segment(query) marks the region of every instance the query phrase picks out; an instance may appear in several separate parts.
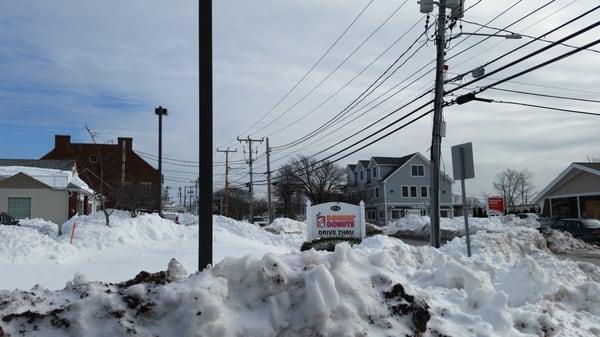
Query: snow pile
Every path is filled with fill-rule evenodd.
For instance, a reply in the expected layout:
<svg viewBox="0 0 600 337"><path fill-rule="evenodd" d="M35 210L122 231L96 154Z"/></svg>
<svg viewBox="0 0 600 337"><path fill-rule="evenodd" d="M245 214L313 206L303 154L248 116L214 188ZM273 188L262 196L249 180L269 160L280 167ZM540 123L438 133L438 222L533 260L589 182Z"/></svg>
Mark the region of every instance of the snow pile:
<svg viewBox="0 0 600 337"><path fill-rule="evenodd" d="M410 214L397 221L391 223L383 229L387 235L399 234L429 237L430 227L430 217ZM526 227L535 228L536 226L531 220L514 217L501 219L499 218L475 218L469 217L469 222L470 232L475 233L481 230L494 231L503 231L508 228L513 227ZM451 238L457 236L461 236L465 233L463 217L455 217L453 218L441 218L440 225L443 237Z"/></svg>
<svg viewBox="0 0 600 337"><path fill-rule="evenodd" d="M189 213L177 213L177 215L179 218L179 223L183 225L189 225L198 224L198 218L196 215Z"/></svg>
<svg viewBox="0 0 600 337"><path fill-rule="evenodd" d="M264 227L263 229L276 234L299 234L306 235L306 229L307 227L305 222L298 221L287 218L277 218L269 225Z"/></svg>
<svg viewBox="0 0 600 337"><path fill-rule="evenodd" d="M171 260L168 270L154 274L141 272L132 280L116 284L90 282L80 274L61 291L49 291L39 287L28 291L0 291L0 327L5 334L35 336L126 336L134 334L142 336L266 336L511 336L600 336L600 269L590 264L559 260L548 251L544 237L535 230L527 228L510 228L500 233L480 231L472 236L473 258L465 257L464 238L456 238L440 249L408 246L400 240L380 235L368 238L352 249L348 244L339 244L333 253L310 251L282 255L268 254L263 257L227 258L212 268L187 277L180 263Z"/></svg>
<svg viewBox="0 0 600 337"><path fill-rule="evenodd" d="M547 238L548 244L550 249L555 252L563 253L569 251L580 249L590 250L595 248L595 247L585 242L575 238L568 232L564 232L556 230L550 230L549 236Z"/></svg>
<svg viewBox="0 0 600 337"><path fill-rule="evenodd" d="M182 226L154 214L145 214L132 218L128 212L114 211L110 217L110 227L105 226L104 214L100 212L85 216L77 216L62 225L62 235L58 235L58 225L38 219L25 220L21 221L22 226L0 226L0 270L11 275L0 279L0 289L17 288L27 289L38 283L55 289L62 288L67 280L72 279L74 273L83 272L93 279L111 282L122 280L143 269L153 272L161 269L174 256L188 269L193 270L197 267L198 225ZM219 262L229 256L239 257L249 255L259 258L268 252L283 253L299 250L303 240L302 235L278 235L267 232L254 225L222 217L215 216L213 229L214 261ZM75 226L72 245L69 239Z"/></svg>

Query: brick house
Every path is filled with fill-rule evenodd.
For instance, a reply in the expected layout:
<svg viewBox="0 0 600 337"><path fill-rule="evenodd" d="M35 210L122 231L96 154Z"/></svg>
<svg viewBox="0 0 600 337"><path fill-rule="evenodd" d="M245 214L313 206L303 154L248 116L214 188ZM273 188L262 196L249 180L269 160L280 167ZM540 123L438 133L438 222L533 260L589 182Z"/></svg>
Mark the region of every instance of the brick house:
<svg viewBox="0 0 600 337"><path fill-rule="evenodd" d="M158 210L161 206L157 202L157 198L160 194L160 176L158 171L133 151L132 144L133 138L119 137L116 144L71 143L70 135L56 135L54 148L40 159L67 160L75 160L80 177L93 189L98 192L102 191L103 195L106 199L106 207L131 210L138 209ZM101 180L101 171L104 171L104 176Z"/></svg>

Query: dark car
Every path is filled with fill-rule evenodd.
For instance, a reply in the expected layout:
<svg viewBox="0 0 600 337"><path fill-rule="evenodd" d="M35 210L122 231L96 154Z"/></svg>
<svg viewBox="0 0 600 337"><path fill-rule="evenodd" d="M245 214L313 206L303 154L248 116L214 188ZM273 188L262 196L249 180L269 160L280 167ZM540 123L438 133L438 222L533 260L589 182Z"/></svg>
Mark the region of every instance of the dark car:
<svg viewBox="0 0 600 337"><path fill-rule="evenodd" d="M4 212L3 212L1 213L0 214L0 225L13 225L18 226L19 224L19 222L13 218L13 217L8 214Z"/></svg>
<svg viewBox="0 0 600 337"><path fill-rule="evenodd" d="M592 242L600 243L600 220L594 219L560 219L550 226L554 229L571 233L574 237L585 241Z"/></svg>

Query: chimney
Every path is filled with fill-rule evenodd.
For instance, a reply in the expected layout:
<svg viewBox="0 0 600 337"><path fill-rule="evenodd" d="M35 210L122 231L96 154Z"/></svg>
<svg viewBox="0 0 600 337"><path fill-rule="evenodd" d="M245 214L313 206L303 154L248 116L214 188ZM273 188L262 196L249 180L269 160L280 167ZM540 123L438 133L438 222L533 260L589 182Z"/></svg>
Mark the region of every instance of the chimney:
<svg viewBox="0 0 600 337"><path fill-rule="evenodd" d="M127 152L132 151L132 143L133 139L130 137L118 137L118 144L120 149L121 149L125 148ZM124 144L124 148L123 146Z"/></svg>
<svg viewBox="0 0 600 337"><path fill-rule="evenodd" d="M68 148L70 144L70 140L71 136L69 135L55 135L55 149L64 149Z"/></svg>

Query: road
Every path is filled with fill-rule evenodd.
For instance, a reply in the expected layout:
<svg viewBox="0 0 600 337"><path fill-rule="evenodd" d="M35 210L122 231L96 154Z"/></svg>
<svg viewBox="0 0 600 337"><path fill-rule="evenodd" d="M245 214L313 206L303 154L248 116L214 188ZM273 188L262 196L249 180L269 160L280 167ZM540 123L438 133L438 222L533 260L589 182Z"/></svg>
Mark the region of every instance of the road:
<svg viewBox="0 0 600 337"><path fill-rule="evenodd" d="M570 259L576 261L588 262L598 266L600 266L600 253L596 252L592 252L583 250L579 250L577 251L573 251L566 253L557 253L554 255L561 259ZM410 245L417 246L424 246L429 245L429 242L427 241L412 239L401 239L406 243Z"/></svg>

